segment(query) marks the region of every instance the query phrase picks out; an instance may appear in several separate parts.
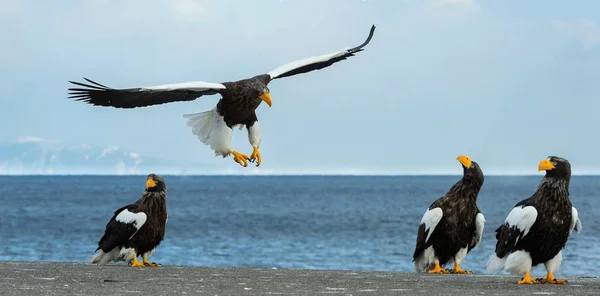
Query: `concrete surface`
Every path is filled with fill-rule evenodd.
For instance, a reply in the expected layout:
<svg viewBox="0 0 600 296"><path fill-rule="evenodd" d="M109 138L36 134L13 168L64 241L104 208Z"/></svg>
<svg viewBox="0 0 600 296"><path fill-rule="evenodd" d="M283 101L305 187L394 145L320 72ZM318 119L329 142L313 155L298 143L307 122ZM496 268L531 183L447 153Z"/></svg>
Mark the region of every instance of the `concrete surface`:
<svg viewBox="0 0 600 296"><path fill-rule="evenodd" d="M290 269L274 269L231 267L188 267L168 266L135 268L122 264L99 266L80 263L32 262L6 262L0 262L0 295L148 295L330 295L458 295L600 295L600 277L565 277L569 281L567 285L516 285L518 277L503 275L433 275L410 273L362 271L333 271Z"/></svg>

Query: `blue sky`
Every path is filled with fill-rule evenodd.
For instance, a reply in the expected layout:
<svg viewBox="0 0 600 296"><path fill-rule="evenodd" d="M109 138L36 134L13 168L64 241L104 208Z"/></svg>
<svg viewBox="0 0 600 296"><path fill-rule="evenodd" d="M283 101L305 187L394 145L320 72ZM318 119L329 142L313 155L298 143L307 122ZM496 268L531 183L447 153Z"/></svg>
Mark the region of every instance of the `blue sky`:
<svg viewBox="0 0 600 296"><path fill-rule="evenodd" d="M270 0L242 1L172 0L166 1L66 0L62 1L0 0L0 32L4 39L0 59L0 141L26 136L50 139L74 145L115 146L147 156L214 164L234 173L267 172L461 173L456 155L467 154L481 165L485 173L536 173L537 162L548 155L560 155L570 160L576 173L599 173L600 84L598 78L600 63L600 1L544 1L416 0L394 1L372 0ZM79 80L84 76L115 88L132 87L198 80L210 82L232 81L267 72L283 63L356 45L364 40L371 24L378 26L373 39L364 52L320 71L277 80L269 84L274 107L260 106L257 110L263 133L261 168L242 168L230 159L217 158L193 136L181 115L211 109L220 97L204 97L199 100L129 110L95 107L66 99L69 80ZM251 154L246 131L234 131L233 148Z"/></svg>

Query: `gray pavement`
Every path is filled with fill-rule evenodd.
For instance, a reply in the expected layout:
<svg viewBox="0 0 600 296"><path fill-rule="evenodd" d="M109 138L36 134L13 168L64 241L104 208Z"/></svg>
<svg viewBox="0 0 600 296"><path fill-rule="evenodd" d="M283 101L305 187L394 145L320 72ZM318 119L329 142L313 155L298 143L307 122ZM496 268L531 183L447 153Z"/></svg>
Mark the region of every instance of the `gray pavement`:
<svg viewBox="0 0 600 296"><path fill-rule="evenodd" d="M335 271L288 269L275 269L236 267L190 267L168 266L133 268L123 264L115 264L104 266L97 266L84 263L26 262L0 262L0 295L156 295L355 295L425 295L429 296L448 295L600 295L600 277L565 277L569 281L566 286L554 285L516 285L517 277L504 275L434 275L394 272L354 271Z"/></svg>

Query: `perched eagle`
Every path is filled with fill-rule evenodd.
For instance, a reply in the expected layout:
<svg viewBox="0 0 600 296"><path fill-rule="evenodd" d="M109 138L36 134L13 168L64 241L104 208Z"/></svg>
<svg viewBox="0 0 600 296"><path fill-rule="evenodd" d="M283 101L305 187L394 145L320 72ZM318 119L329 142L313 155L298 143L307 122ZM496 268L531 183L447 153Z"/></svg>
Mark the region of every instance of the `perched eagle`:
<svg viewBox="0 0 600 296"><path fill-rule="evenodd" d="M454 260L454 268L449 272L459 274L470 274L471 272L460 268L460 265L471 250L480 244L484 227L485 218L478 208L476 202L480 190L484 182L484 176L478 164L466 156L462 155L456 158L463 165L463 178L453 185L445 195L432 203L423 216L419 226L413 259L416 271L439 274L448 272L443 266Z"/></svg>
<svg viewBox="0 0 600 296"><path fill-rule="evenodd" d="M535 193L531 197L517 203L510 212L501 226L495 230L497 242L495 252L490 258L487 264L487 271L496 271L505 270L515 274L520 274L524 276L518 284L536 284L540 282L554 284L566 284L566 281L554 278L554 274L562 262L562 251L573 230L580 232L582 227L577 210L573 207L569 198L569 188L571 173L570 163L566 159L556 156L551 156L539 162L538 171L545 170L546 174L540 183ZM532 278L530 274L532 268L543 262L547 271L547 278L539 280Z"/></svg>
<svg viewBox="0 0 600 296"><path fill-rule="evenodd" d="M93 256L91 263L105 264L111 261L117 261L121 260L129 262L133 260L131 266L135 267L144 266L158 266L159 264L148 262L147 258L151 257L155 249L161 242L164 238L165 230L165 225L167 220L166 201L166 185L162 177L154 174L150 174L147 179L145 191L140 199L134 203L123 207L115 211L113 216L106 226L105 232L99 242L96 251L102 250ZM140 254L143 260L141 263L136 259Z"/></svg>
<svg viewBox="0 0 600 296"><path fill-rule="evenodd" d="M199 81L123 89L114 89L85 78L90 84L70 81L71 83L85 88L69 88L69 97L94 105L121 108L134 108L180 101L192 101L204 95L220 94L222 98L212 110L203 112L183 115L188 120L187 125L192 128L192 133L198 137L199 141L214 150L216 156L220 155L226 157L233 153L233 160L246 168L249 162L255 162L258 167L262 161L259 149L261 141L261 132L255 110L263 101L271 107L272 102L268 85L271 80L309 72L327 67L337 62L353 56L369 43L374 33L375 26L373 25L365 42L359 46L327 54L294 61L274 69L268 73L233 82L211 83ZM250 157L233 149L231 143L233 127L241 128L247 127L249 142L253 147L253 151Z"/></svg>

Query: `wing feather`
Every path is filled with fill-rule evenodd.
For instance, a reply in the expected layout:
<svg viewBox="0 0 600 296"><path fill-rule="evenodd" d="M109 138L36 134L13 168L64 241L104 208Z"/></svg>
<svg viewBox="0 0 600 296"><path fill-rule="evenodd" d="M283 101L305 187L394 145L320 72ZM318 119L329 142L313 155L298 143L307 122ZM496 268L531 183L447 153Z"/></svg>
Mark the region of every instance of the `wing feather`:
<svg viewBox="0 0 600 296"><path fill-rule="evenodd" d="M116 211L110 221L107 223L104 235L100 240L98 244L98 249L102 249L105 253L110 251L114 248L125 244L134 237L145 223L147 219L147 215L143 212L137 211L137 204L133 204L121 208Z"/></svg>
<svg viewBox="0 0 600 296"><path fill-rule="evenodd" d="M485 219L484 215L481 212L476 215L475 222L475 232L473 238L473 240L469 247L469 251L470 250L480 245L484 229Z"/></svg>
<svg viewBox="0 0 600 296"><path fill-rule="evenodd" d="M530 229L536 221L538 213L534 206L530 206L518 205L513 208L506 218L503 224L496 230L497 234L496 255L500 258L502 258L511 251L514 246L524 237L528 234Z"/></svg>
<svg viewBox="0 0 600 296"><path fill-rule="evenodd" d="M131 108L142 107L180 101L192 101L203 95L213 95L226 88L223 84L217 83L211 83L199 81L179 83L124 89L114 89L101 84L86 78L84 78L88 83L68 81L77 87L69 88L69 98L84 102L98 106L105 106L119 108Z"/></svg>
<svg viewBox="0 0 600 296"><path fill-rule="evenodd" d="M440 220L442 219L443 213L442 209L438 207L437 207L426 211L426 212L423 216L421 222L424 226L424 230L426 233L425 243L426 241L427 243L431 235L435 229Z"/></svg>
<svg viewBox="0 0 600 296"><path fill-rule="evenodd" d="M422 217L417 233L417 239L415 249L413 256L413 261L420 256L423 251L431 244L428 243L431 236L443 216L443 210L439 207L429 207Z"/></svg>
<svg viewBox="0 0 600 296"><path fill-rule="evenodd" d="M351 48L341 50L327 54L297 60L280 66L267 73L272 79L282 78L325 68L339 61L347 59L347 58L355 55L355 53L362 51L364 46L368 44L373 36L375 28L372 24L368 37L361 45Z"/></svg>
<svg viewBox="0 0 600 296"><path fill-rule="evenodd" d="M572 207L572 217L570 227L570 234L574 230L579 233L581 232L582 228L582 224L579 218L577 209L574 207Z"/></svg>

